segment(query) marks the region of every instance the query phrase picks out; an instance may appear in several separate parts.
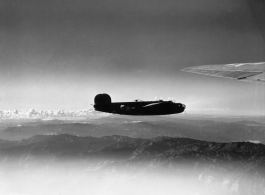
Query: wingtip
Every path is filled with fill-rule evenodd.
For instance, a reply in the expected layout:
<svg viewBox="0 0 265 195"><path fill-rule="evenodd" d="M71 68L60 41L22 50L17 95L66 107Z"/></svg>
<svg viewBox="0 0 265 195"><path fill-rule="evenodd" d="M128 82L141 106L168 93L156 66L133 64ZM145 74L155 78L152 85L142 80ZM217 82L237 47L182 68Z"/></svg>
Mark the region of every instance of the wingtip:
<svg viewBox="0 0 265 195"><path fill-rule="evenodd" d="M181 71L188 72L190 71L192 67L188 67L181 69Z"/></svg>
<svg viewBox="0 0 265 195"><path fill-rule="evenodd" d="M188 72L193 72L199 69L201 69L199 68L203 66L195 66L193 67L188 67L181 69L181 71Z"/></svg>

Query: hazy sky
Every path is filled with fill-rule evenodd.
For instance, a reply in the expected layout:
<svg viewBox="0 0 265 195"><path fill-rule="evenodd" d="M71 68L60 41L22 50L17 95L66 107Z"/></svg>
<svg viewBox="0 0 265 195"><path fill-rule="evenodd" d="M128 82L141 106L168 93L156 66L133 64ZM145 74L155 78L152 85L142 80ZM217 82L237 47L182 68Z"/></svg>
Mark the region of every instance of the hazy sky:
<svg viewBox="0 0 265 195"><path fill-rule="evenodd" d="M253 12L253 7L245 0L132 0L11 0L0 0L0 109L75 109L90 108L95 95L103 92L111 95L113 101L128 101L136 99L153 100L155 96L159 98L175 97L176 101L186 104L189 109L217 111L228 113L264 113L265 91L264 85L236 81L187 73L179 71L184 67L208 64L218 64L242 62L254 62L265 61L265 43L263 38L264 26L260 25L262 21Z"/></svg>

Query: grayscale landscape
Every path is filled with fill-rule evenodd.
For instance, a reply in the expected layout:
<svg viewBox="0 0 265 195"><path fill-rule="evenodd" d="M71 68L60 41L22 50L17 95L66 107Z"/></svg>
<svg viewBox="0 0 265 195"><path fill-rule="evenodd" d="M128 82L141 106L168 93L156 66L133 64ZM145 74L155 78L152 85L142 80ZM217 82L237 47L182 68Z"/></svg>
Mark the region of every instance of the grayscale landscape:
<svg viewBox="0 0 265 195"><path fill-rule="evenodd" d="M265 0L259 0L4 0L0 0L0 195L265 195L265 18Z"/></svg>
<svg viewBox="0 0 265 195"><path fill-rule="evenodd" d="M0 194L82 194L86 193L93 194L141 194L145 192L155 194L265 194L265 124L257 121L263 121L258 117L247 118L237 117L216 117L212 119L206 116L188 115L177 117L128 117L112 115L106 116L97 116L93 117L63 120L59 118L44 120L40 118L16 119L2 119L0 147L0 177L1 181L0 188Z"/></svg>

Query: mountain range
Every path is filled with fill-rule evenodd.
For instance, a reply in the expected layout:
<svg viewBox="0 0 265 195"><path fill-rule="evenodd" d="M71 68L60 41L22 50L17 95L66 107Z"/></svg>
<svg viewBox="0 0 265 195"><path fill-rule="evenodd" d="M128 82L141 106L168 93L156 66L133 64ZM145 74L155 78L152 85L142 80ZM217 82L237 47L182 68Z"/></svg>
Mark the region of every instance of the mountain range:
<svg viewBox="0 0 265 195"><path fill-rule="evenodd" d="M45 167L47 171L52 170L55 164L62 166L67 162L74 162L81 169L90 173L107 174L114 172L129 172L133 170L140 174L155 175L167 174L168 177L174 178L180 175L191 176L189 170L193 170L192 177L196 177L201 184L210 186L218 182L222 185L226 185L227 189L221 189L222 192L226 192L230 194L254 194L262 194L265 189L265 145L246 142L222 143L202 141L186 138L158 137L151 139L134 138L116 135L99 137L81 137L65 134L59 135L39 135L26 139L18 141L0 141L0 161L1 167L0 171L5 171L7 167L13 164L13 169L20 169L25 173L33 169L39 169ZM74 167L68 167L65 174L70 170L76 169ZM237 184L236 190L233 191L235 183ZM255 180L255 186L251 181ZM223 183L229 179L228 183ZM244 193L247 191L252 193Z"/></svg>
<svg viewBox="0 0 265 195"><path fill-rule="evenodd" d="M103 116L101 117L86 117L70 120L56 119L44 120L38 117L31 120L2 120L0 128L0 182L0 194L64 194L68 195L89 193L94 194L140 194L144 193L159 194L247 194L265 194L265 124L243 118L239 119L166 117L147 117Z"/></svg>
<svg viewBox="0 0 265 195"><path fill-rule="evenodd" d="M107 116L109 117L85 118L81 120L45 120L37 119L33 121L23 121L20 123L14 122L6 123L2 123L0 127L0 138L6 140L14 141L17 140L26 139L36 135L52 135L67 134L79 136L89 136L98 137L115 135L128 136L134 138L154 138L159 136L178 137L184 137L207 141L222 142L235 142L248 141L256 143L265 143L265 124L245 120L239 121L228 122L208 120L200 120L177 118L157 117L141 118L132 118Z"/></svg>

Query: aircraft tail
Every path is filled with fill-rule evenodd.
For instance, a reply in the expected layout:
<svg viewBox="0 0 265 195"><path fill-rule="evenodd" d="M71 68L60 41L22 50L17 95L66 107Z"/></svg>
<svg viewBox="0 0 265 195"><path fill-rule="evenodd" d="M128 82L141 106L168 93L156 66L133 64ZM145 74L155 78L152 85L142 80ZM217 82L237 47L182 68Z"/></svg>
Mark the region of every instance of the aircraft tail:
<svg viewBox="0 0 265 195"><path fill-rule="evenodd" d="M96 110L100 110L109 108L111 104L111 97L107 94L99 94L95 96L94 101L94 107Z"/></svg>

